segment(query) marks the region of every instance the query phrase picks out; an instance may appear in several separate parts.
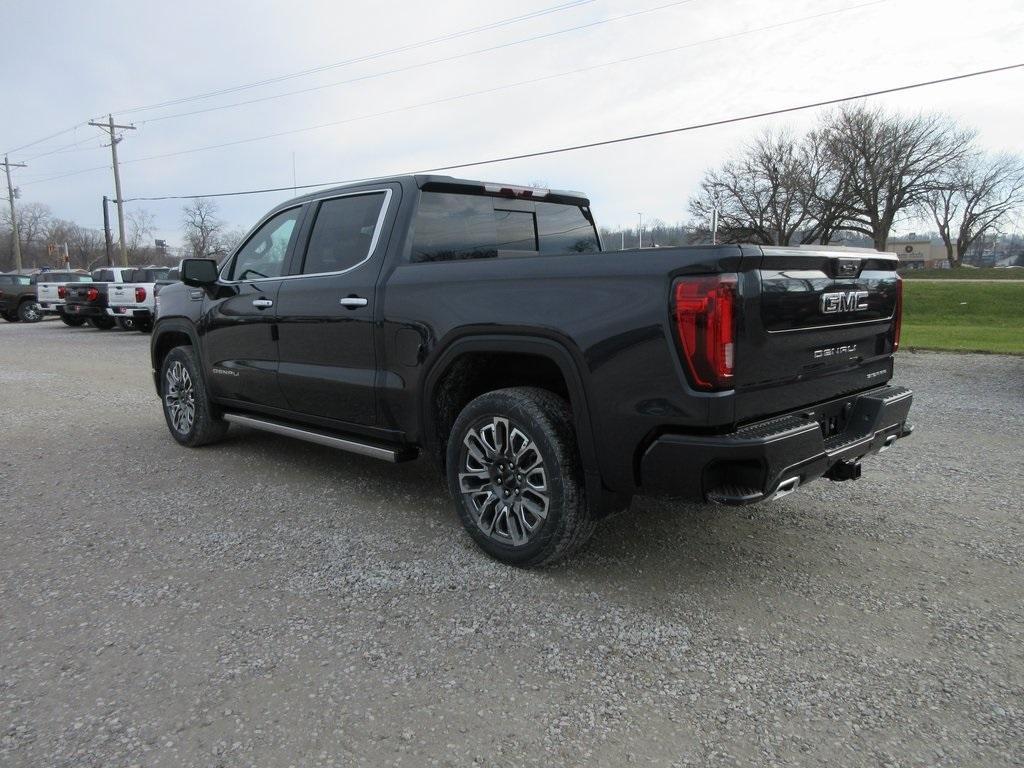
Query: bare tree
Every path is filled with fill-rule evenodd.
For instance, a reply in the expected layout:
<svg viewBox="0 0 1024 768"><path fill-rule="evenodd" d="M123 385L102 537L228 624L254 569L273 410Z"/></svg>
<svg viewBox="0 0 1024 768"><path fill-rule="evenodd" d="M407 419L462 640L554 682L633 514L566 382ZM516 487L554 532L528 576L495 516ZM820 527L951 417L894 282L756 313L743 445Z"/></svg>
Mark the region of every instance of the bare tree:
<svg viewBox="0 0 1024 768"><path fill-rule="evenodd" d="M1007 154L988 156L974 153L963 158L949 170L945 184L924 199L923 207L931 213L946 248L947 259L951 267L959 267L972 244L991 233L999 231L1002 223L1024 204L1024 164L1020 157Z"/></svg>
<svg viewBox="0 0 1024 768"><path fill-rule="evenodd" d="M23 256L24 263L39 266L46 263L45 240L44 235L53 217L51 209L43 203L32 202L19 205L16 210L21 249ZM9 233L11 229L10 212L5 205L0 211L0 222Z"/></svg>
<svg viewBox="0 0 1024 768"><path fill-rule="evenodd" d="M950 118L940 115L922 115L907 117L887 113L880 108L849 106L827 117L822 128L830 162L835 172L842 176L848 192L842 229L869 235L876 249L885 250L892 227L898 216L917 206L943 186L944 170L960 161L974 137L974 132L960 129Z"/></svg>
<svg viewBox="0 0 1024 768"><path fill-rule="evenodd" d="M735 159L727 161L719 169L708 172L701 183L701 193L690 202L690 212L702 226L709 227L713 209L719 211L719 229L722 242L750 242L781 245L812 242L828 238L835 229L842 207L836 204L838 194L842 192L841 176L827 161L819 133L801 139L788 130L764 132Z"/></svg>
<svg viewBox="0 0 1024 768"><path fill-rule="evenodd" d="M141 264L151 261L152 249L149 244L155 229L155 216L143 208L134 208L127 215L128 231L126 239L126 247L129 263L134 264Z"/></svg>
<svg viewBox="0 0 1024 768"><path fill-rule="evenodd" d="M207 258L215 254L218 248L218 241L224 229L224 222L217 217L217 207L215 202L204 198L198 198L183 208L184 240L187 250L191 251L191 256L197 258Z"/></svg>

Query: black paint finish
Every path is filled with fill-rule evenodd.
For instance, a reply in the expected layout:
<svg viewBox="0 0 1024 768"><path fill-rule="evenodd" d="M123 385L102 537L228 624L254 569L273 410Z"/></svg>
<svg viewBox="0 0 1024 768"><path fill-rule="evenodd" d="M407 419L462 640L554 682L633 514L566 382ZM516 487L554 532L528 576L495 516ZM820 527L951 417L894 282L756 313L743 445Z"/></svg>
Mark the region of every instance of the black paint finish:
<svg viewBox="0 0 1024 768"><path fill-rule="evenodd" d="M161 290L161 311L153 337L154 367L158 368L162 331L185 319L194 326L214 396L223 403L407 446L436 450L434 419L435 387L459 355L483 351L538 355L558 365L570 394L590 489L605 489L627 496L642 490L641 459L654 442L669 435L724 435L746 424L883 386L892 376L895 256L851 250L844 252L748 246L693 247L515 256L416 263L410 257L413 220L422 188L479 191L477 182L454 182L442 177L402 177L316 193L281 205L276 211L299 204L311 210L321 200L355 192L386 189L393 191L375 249L365 263L343 273L308 277L299 274L313 216L306 215L279 280L217 284L196 301L180 283ZM737 273L739 277L735 390L701 393L690 386L680 358L670 307L672 281L682 275ZM825 317L817 310L822 292L867 290L868 310ZM590 203L574 193L556 193L551 199L585 208ZM250 305L256 295L273 298L274 306L261 312ZM346 309L340 302L347 297L366 298L364 307Z"/></svg>

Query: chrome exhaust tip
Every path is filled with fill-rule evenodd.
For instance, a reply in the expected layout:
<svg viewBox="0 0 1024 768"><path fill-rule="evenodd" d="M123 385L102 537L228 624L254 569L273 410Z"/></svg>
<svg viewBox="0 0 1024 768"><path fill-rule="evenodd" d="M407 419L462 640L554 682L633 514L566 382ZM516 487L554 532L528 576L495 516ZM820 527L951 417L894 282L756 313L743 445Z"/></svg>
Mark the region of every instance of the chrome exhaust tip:
<svg viewBox="0 0 1024 768"><path fill-rule="evenodd" d="M782 498L794 492L797 488L799 486L800 480L799 476L794 476L780 482L771 498L772 501Z"/></svg>

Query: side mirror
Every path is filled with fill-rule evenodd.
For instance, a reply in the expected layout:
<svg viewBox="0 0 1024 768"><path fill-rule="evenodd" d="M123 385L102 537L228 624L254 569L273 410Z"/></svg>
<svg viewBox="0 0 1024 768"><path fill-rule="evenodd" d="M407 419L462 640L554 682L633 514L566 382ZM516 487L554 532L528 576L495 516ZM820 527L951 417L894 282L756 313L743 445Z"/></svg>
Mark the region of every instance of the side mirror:
<svg viewBox="0 0 1024 768"><path fill-rule="evenodd" d="M206 287L216 283L218 276L217 264L214 259L188 258L182 260L180 267L180 275L182 283L194 287Z"/></svg>

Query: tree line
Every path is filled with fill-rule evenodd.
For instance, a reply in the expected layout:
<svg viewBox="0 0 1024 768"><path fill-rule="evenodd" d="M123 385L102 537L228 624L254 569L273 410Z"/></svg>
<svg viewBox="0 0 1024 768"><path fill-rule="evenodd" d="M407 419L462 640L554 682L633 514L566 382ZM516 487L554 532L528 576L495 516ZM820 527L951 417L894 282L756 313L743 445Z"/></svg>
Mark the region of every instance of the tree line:
<svg viewBox="0 0 1024 768"><path fill-rule="evenodd" d="M719 166L704 173L699 192L688 203L697 237L708 235L714 210L718 212L718 241L784 245L829 243L842 234L862 237L877 250L885 250L895 224L907 218L931 221L945 246L949 266L958 267L971 248L988 236L1000 234L1024 205L1024 163L1018 155L986 152L977 145L977 133L940 114L903 115L857 104L825 114L814 128L802 135L786 129L765 131Z"/></svg>
<svg viewBox="0 0 1024 768"><path fill-rule="evenodd" d="M200 198L192 201L181 209L182 247L157 247L153 236L155 232L155 217L143 208L130 209L126 215L125 247L130 266L155 264L174 265L183 257L219 258L232 251L244 236L244 231L232 228L218 216L218 208L214 201ZM16 210L23 269L62 267L65 263L65 245L68 262L72 268L89 270L107 263L106 243L103 231L82 226L72 221L55 216L49 206L35 201L16 205ZM0 271L14 269L13 232L8 207L0 213ZM111 247L111 257L116 266L119 257L115 225Z"/></svg>

